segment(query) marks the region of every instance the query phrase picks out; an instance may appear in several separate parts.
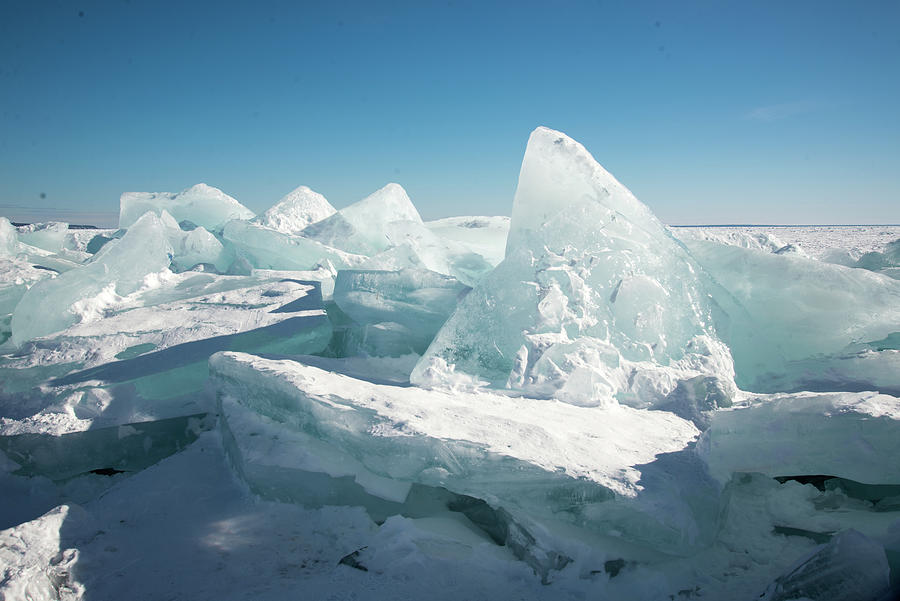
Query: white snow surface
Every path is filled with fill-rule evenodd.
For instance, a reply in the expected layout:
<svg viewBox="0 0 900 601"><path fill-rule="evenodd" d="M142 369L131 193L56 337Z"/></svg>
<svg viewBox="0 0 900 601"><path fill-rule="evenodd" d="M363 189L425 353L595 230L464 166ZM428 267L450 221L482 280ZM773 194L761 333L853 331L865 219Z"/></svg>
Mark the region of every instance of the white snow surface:
<svg viewBox="0 0 900 601"><path fill-rule="evenodd" d="M257 218L260 224L286 234L298 234L308 225L323 220L336 212L333 206L320 194L305 186L299 186L281 199Z"/></svg>

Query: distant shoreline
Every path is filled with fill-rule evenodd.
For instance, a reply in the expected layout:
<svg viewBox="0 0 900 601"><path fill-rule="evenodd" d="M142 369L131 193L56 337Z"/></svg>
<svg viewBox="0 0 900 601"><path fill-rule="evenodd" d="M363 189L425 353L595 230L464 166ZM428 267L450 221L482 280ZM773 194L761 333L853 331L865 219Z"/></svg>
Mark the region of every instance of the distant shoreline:
<svg viewBox="0 0 900 601"><path fill-rule="evenodd" d="M696 224L680 225L666 224L670 227L684 228L695 227L718 228L751 227L757 228L764 227L794 228L823 227L900 227L900 223L896 224L890 223L885 224L879 223L874 224Z"/></svg>

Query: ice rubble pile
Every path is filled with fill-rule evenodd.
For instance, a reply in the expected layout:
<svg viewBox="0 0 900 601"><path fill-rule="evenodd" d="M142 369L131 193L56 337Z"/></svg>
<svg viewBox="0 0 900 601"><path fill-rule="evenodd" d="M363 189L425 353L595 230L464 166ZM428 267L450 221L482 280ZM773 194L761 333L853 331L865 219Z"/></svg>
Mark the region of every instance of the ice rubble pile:
<svg viewBox="0 0 900 601"><path fill-rule="evenodd" d="M41 495L44 510L71 499L89 503L96 492L193 442L215 426L231 465L252 491L265 498L317 508L335 505L361 507L385 530L441 524L414 553L424 557L474 557L479 545L495 545L536 572L539 582L648 599L676 596L875 599L897 590L900 574L900 473L890 458L900 452L900 281L893 278L895 243L848 266L819 261L768 236L679 233L679 239L578 143L557 131L538 127L527 144L510 217L459 217L424 223L402 186L391 184L337 212L322 196L301 185L257 218L229 195L201 183L178 194L125 193L121 200L120 229L76 240L63 224L17 229L0 218L0 350L0 446L7 464L0 477L13 499ZM368 546L348 550L341 565L390 572L403 564L395 547L376 536ZM97 469L117 475L115 482L97 485Z"/></svg>

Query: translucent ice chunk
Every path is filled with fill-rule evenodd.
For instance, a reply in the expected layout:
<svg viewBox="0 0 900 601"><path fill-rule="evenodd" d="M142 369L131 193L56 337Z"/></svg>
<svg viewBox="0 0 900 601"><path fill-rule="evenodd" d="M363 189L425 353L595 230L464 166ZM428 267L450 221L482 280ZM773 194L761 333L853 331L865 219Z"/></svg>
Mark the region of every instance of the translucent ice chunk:
<svg viewBox="0 0 900 601"><path fill-rule="evenodd" d="M8 256L15 255L18 251L18 237L16 228L12 226L9 220L4 217L0 217L0 256Z"/></svg>
<svg viewBox="0 0 900 601"><path fill-rule="evenodd" d="M433 336L454 310L460 298L470 289L451 277L423 270L383 271L363 271L343 270L338 272L334 292L334 300L343 312L360 324L369 324L383 322L395 322L426 336Z"/></svg>
<svg viewBox="0 0 900 601"><path fill-rule="evenodd" d="M563 398L578 404L605 404L614 398L640 406L654 405L676 390L678 381L702 375L722 379L725 392L733 389L729 350L716 339L711 316L716 307L709 301L692 259L649 210L595 161L583 146L560 133L541 127L532 133L523 161L504 261L468 295L444 326L412 375L413 383L434 384L426 374L435 359L454 366L456 370L533 394L548 395L563 389Z"/></svg>
<svg viewBox="0 0 900 601"><path fill-rule="evenodd" d="M334 207L320 194L305 186L300 186L285 196L256 219L262 225L286 234L299 234L306 226L320 221L335 213Z"/></svg>
<svg viewBox="0 0 900 601"><path fill-rule="evenodd" d="M872 393L805 393L785 394L759 399L748 406L718 411L712 416L710 429L705 433L698 447L710 467L710 473L724 483L735 472L759 472L773 477L798 474L824 474L871 484L900 484L900 464L883 458L896 456L900 451L900 398Z"/></svg>
<svg viewBox="0 0 900 601"><path fill-rule="evenodd" d="M829 542L798 562L793 568L775 580L760 597L764 601L785 601L793 599L807 599L811 601L870 601L879 599L888 592L890 570L883 546L852 529L841 533Z"/></svg>
<svg viewBox="0 0 900 601"><path fill-rule="evenodd" d="M881 273L895 279L900 279L900 238L887 244L882 252L873 251L862 255L859 261L853 266Z"/></svg>
<svg viewBox="0 0 900 601"><path fill-rule="evenodd" d="M170 238L173 248L174 254L172 262L172 267L180 271L187 270L199 264L211 265L220 273L226 272L231 262L231 257L218 239L202 227L198 227L188 232L184 232L179 229Z"/></svg>
<svg viewBox="0 0 900 601"><path fill-rule="evenodd" d="M68 224L59 222L48 222L50 223L33 224L22 228L19 232L19 240L24 243L45 250L57 253L62 249L68 232Z"/></svg>
<svg viewBox="0 0 900 601"><path fill-rule="evenodd" d="M301 235L318 241L323 244L353 253L372 256L386 249L390 246L386 233L387 224L396 221L412 221L421 225L422 220L405 191L399 184L389 183L384 187L367 197L304 229Z"/></svg>
<svg viewBox="0 0 900 601"><path fill-rule="evenodd" d="M859 269L851 269L798 256L778 255L703 241L687 241L687 245L694 256L727 292L729 297L721 303L737 300L741 310L729 312L728 321L720 321L718 332L729 345L734 357L738 383L742 388L763 392L775 392L786 388L772 388L773 384L790 387L785 378L802 381L809 368L805 361L855 351L854 344L880 340L900 330L900 282ZM721 299L715 288L710 290Z"/></svg>
<svg viewBox="0 0 900 601"><path fill-rule="evenodd" d="M369 260L364 267L376 269L408 268L423 268L439 273L451 276L471 287L495 266L482 256L472 251L464 244L438 237L422 224L412 221L393 221L385 226L385 232L392 247Z"/></svg>
<svg viewBox="0 0 900 601"><path fill-rule="evenodd" d="M103 307L119 296L130 294L142 286L147 275L168 270L173 253L164 223L154 213L147 213L131 226L122 238L104 246L91 263L64 273L53 279L40 282L28 290L17 305L12 317L12 340L17 346L28 340L62 330L89 314L102 314Z"/></svg>
<svg viewBox="0 0 900 601"><path fill-rule="evenodd" d="M503 216L468 216L466 217L452 217L424 223L431 231L442 238L465 244L471 251L483 256L493 266L503 260L510 223L509 217Z"/></svg>
<svg viewBox="0 0 900 601"><path fill-rule="evenodd" d="M223 229L223 238L231 245L255 267L266 269L291 270L309 270L330 262L335 268L356 267L364 261L363 257L326 246L314 240L298 236L292 236L258 225L242 221L231 221Z"/></svg>
<svg viewBox="0 0 900 601"><path fill-rule="evenodd" d="M119 228L128 228L140 218L146 211L154 211L158 216L163 209L170 213L177 222L187 221L210 230L219 230L228 221L234 219L251 219L255 214L219 189L201 183L175 194L171 193L125 192L120 199L120 211Z"/></svg>

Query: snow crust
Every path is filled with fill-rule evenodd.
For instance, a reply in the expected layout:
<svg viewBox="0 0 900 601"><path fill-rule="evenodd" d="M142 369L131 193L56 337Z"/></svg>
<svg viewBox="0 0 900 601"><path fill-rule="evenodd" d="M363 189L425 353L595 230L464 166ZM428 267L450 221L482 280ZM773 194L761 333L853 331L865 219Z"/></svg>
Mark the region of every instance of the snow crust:
<svg viewBox="0 0 900 601"><path fill-rule="evenodd" d="M281 199L257 218L260 224L285 234L298 234L306 227L311 224L316 223L334 214L336 210L322 195L305 186L299 186Z"/></svg>

